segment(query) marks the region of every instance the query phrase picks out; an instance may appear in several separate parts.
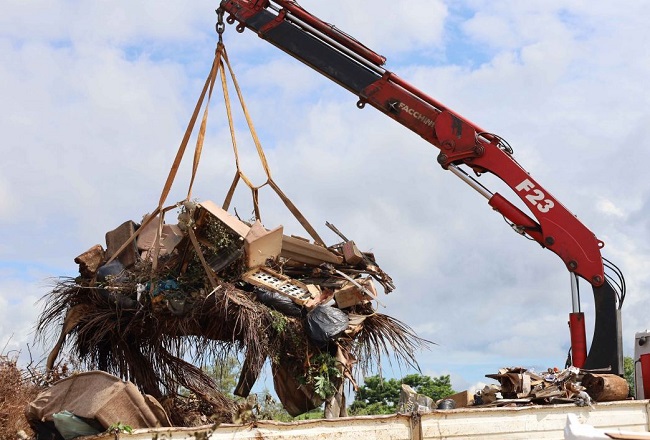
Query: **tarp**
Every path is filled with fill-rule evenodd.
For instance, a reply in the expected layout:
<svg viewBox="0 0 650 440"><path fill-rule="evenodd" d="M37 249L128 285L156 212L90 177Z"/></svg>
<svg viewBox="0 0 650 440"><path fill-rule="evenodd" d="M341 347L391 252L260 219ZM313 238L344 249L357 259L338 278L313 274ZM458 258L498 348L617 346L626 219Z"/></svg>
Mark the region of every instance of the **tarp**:
<svg viewBox="0 0 650 440"><path fill-rule="evenodd" d="M91 371L73 375L56 383L46 390L40 393L33 401L29 403L25 411L25 416L32 426L45 422L53 422L52 415L65 411L69 412L83 419L95 420L106 429L111 425L119 423L135 428L147 428L165 426L172 426L164 410L158 401L149 395L143 395L133 383L126 381L102 371Z"/></svg>

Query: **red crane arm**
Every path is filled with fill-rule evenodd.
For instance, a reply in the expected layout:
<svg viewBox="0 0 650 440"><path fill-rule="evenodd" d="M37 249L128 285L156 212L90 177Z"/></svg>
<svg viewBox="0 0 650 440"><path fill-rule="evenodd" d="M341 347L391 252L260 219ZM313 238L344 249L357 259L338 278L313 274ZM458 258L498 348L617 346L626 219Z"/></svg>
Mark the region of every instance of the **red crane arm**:
<svg viewBox="0 0 650 440"><path fill-rule="evenodd" d="M490 172L505 182L526 205L535 218L529 216L504 197L497 193L489 195L489 205L510 221L516 230L527 235L559 256L564 262L568 270L577 274L596 287L602 285L605 279L603 263L600 250L604 245L584 224L544 188L502 148L502 140L497 136L490 134L392 73L382 68L385 58L369 49L351 37L307 12L294 2L286 0L225 0L221 6L229 15L228 22L239 21L238 29L251 28L263 38L324 74L359 96L359 106L370 105L391 117L441 150L437 160L445 170L451 165L465 164L478 173Z"/></svg>
<svg viewBox="0 0 650 440"><path fill-rule="evenodd" d="M604 243L514 160L509 146L498 136L482 129L384 68L385 58L338 29L314 16L290 0L222 0L218 12L228 12L227 23L236 23L239 32L249 29L265 40L319 72L359 97L358 108L369 104L419 135L440 150L437 160L443 168L450 170L488 199L488 204L510 221L515 230L528 236L560 257L570 272L583 278L593 286L596 312L595 329L589 356L584 353L585 340L584 331L576 322L583 322L578 302L574 301L571 325L572 343L576 365L586 368L611 368L612 373L623 374L620 312L624 291L619 296L605 276L603 259L601 253ZM514 191L531 213L532 218L499 193L492 193L458 166L466 165L478 175L489 172L495 175ZM573 276L572 292L577 299L577 281Z"/></svg>
<svg viewBox="0 0 650 440"><path fill-rule="evenodd" d="M528 235L540 244L558 255L565 263L569 271L576 273L596 287L604 283L604 269L600 249L605 245L595 235L512 158L511 154L502 148L502 140L497 136L488 133L401 80L392 73L387 72L382 78L369 86L361 94L361 102L370 104L410 129L441 150L437 160L445 170L452 164L465 164L479 174L489 172L499 177L517 194L535 216L536 222L497 192L489 197L489 204L515 225L519 231Z"/></svg>

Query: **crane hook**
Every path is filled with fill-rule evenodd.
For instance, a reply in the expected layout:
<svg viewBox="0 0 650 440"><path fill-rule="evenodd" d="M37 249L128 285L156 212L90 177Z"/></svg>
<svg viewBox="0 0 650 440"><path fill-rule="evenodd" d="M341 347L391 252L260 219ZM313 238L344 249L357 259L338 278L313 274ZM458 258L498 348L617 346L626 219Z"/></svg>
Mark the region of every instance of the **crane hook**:
<svg viewBox="0 0 650 440"><path fill-rule="evenodd" d="M219 39L219 43L223 42L222 36L225 29L225 24L223 19L224 17L224 9L220 8L219 7L216 11L217 15L216 31L218 34Z"/></svg>

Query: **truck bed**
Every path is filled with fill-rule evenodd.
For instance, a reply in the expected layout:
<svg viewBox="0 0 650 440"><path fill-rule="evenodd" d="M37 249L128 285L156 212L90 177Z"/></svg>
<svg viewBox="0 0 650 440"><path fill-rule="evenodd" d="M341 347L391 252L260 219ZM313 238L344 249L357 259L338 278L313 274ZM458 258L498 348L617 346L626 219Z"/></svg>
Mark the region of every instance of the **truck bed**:
<svg viewBox="0 0 650 440"><path fill-rule="evenodd" d="M145 440L167 438L177 440L242 440L246 439L327 440L360 440L364 439L393 440L474 439L565 439L564 431L569 414L575 414L580 422L613 434L627 432L613 438L637 438L629 436L629 432L647 433L650 429L649 420L650 402L646 400L629 400L594 404L594 408L577 406L572 404L500 408L465 408L450 410L436 410L427 414L348 417L336 419L323 419L289 422L259 421L246 425L223 424L189 428L163 428L136 430L131 434L121 434L120 438L126 440ZM93 439L114 438L113 434L87 437Z"/></svg>

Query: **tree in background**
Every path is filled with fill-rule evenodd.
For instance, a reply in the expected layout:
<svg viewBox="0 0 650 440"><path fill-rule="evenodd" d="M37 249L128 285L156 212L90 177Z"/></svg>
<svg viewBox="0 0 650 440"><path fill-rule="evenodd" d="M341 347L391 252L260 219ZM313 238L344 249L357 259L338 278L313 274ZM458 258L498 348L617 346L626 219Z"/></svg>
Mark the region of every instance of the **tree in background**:
<svg viewBox="0 0 650 440"><path fill-rule="evenodd" d="M402 380L402 383L409 385L418 393L430 397L435 401L445 398L455 393L452 387L450 379L450 375L444 375L434 378L427 376L413 374L405 376Z"/></svg>
<svg viewBox="0 0 650 440"><path fill-rule="evenodd" d="M455 393L452 387L449 375L444 375L434 378L424 375L412 374L399 379L391 379L387 380L377 375L365 378L364 385L360 386L350 407L350 415L392 414L397 411L402 383L407 384L418 393L430 397L435 401L449 396Z"/></svg>
<svg viewBox="0 0 650 440"><path fill-rule="evenodd" d="M635 397L635 363L633 358L625 355L624 360L624 376L627 381L630 388L630 396Z"/></svg>
<svg viewBox="0 0 650 440"><path fill-rule="evenodd" d="M205 368L208 374L215 380L218 391L227 396L234 397L233 393L238 381L240 365L238 358L234 355L231 355L224 358L216 359L213 365Z"/></svg>
<svg viewBox="0 0 650 440"><path fill-rule="evenodd" d="M400 382L394 379L386 380L378 375L364 378L364 385L360 386L355 395L355 399L351 405L349 411L351 415L386 414L395 413L399 398L400 388Z"/></svg>
<svg viewBox="0 0 650 440"><path fill-rule="evenodd" d="M238 358L234 355L230 355L224 358L215 359L214 364L204 368L215 381L217 390L223 394L232 398L241 405L242 410L251 414L238 414L241 419L237 422L249 422L253 419L266 420L273 420L287 422L293 419L280 403L275 400L268 389L264 389L262 392L252 394L246 399L234 396L234 391L237 384L240 372L241 364ZM322 410L320 410L320 417L322 417Z"/></svg>
<svg viewBox="0 0 650 440"><path fill-rule="evenodd" d="M402 383L410 386L419 394L425 395L436 401L454 394L449 374L437 377L415 374L411 374L399 379L391 379L387 380L377 375L364 378L364 384L360 386L349 409L350 415L367 415L390 414L396 413L399 402ZM282 421L299 420L323 417L323 409L319 408L296 418L292 418L281 405L272 398L268 389L254 397L255 402L254 417L261 419L269 419ZM216 360L213 366L208 367L207 370L217 383L218 390L223 393L232 397L239 373L239 361L234 355L223 359ZM236 399L240 402L245 399Z"/></svg>

